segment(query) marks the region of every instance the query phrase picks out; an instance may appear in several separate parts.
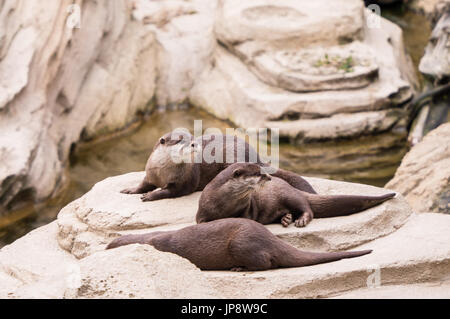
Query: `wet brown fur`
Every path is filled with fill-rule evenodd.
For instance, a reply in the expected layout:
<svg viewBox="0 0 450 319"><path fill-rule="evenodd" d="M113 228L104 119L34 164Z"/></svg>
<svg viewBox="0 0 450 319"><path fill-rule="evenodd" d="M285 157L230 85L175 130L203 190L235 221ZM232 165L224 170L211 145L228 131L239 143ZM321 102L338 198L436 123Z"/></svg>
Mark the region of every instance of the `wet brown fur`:
<svg viewBox="0 0 450 319"><path fill-rule="evenodd" d="M170 132L161 137L154 147L145 167L146 175L143 181L136 187L124 189L120 192L128 194L143 194L140 198L144 201L151 201L160 199L177 197L203 190L206 185L223 170L230 165L238 161L238 150L244 149L245 156L243 161L248 162L252 160L262 167L264 165L255 150L247 143L243 140L234 136L220 135L207 135L201 136L195 139L190 133L176 134ZM208 163L202 158L201 163L174 163L170 155L170 151L172 147L181 147L188 152L194 153L197 146L202 144L202 150L215 144L210 144L221 140L222 152L226 160L227 151L233 153L235 161L232 163L226 163L224 159L223 163ZM281 178L294 187L305 192L312 193L316 193L309 183L297 174L279 168L273 175Z"/></svg>
<svg viewBox="0 0 450 319"><path fill-rule="evenodd" d="M344 252L315 253L302 251L280 240L262 225L252 220L241 218L227 218L183 228L175 231L156 232L140 235L126 235L112 241L106 248L110 249L125 245L137 243L151 245L160 251L174 253L187 259L201 269L206 270L247 270L251 271L271 269L285 267L300 267L335 261L345 258L351 258L369 254L371 250Z"/></svg>
<svg viewBox="0 0 450 319"><path fill-rule="evenodd" d="M307 193L293 187L282 179L262 173L260 166L249 163L237 163L230 166L217 175L205 188L200 197L198 211L196 217L197 223L206 222L223 218L238 217L248 218L264 224L281 222L283 226L287 226L293 221L297 227L304 227L314 218L331 217L348 215L359 212L379 204L395 196L395 192L379 196L339 195L320 195Z"/></svg>

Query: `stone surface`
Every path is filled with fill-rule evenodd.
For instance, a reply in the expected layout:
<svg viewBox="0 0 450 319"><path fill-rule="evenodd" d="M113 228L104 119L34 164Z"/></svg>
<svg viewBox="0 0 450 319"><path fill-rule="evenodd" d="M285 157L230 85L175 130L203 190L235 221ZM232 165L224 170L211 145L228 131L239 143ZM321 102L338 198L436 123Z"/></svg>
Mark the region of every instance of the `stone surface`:
<svg viewBox="0 0 450 319"><path fill-rule="evenodd" d="M426 135L423 140L412 148L403 159L401 164L392 180L385 186L388 188L393 189L403 194L408 202L415 211L426 212L433 212L450 213L450 122L440 126Z"/></svg>
<svg viewBox="0 0 450 319"><path fill-rule="evenodd" d="M447 280L443 282L425 283L417 284L395 285L380 286L375 288L364 288L341 294L335 297L337 299L411 299L450 299L450 281Z"/></svg>
<svg viewBox="0 0 450 319"><path fill-rule="evenodd" d="M144 173L140 172L110 178L96 185L90 192L61 211L57 221L36 230L0 250L0 298L256 298L273 298L362 297L369 298L398 297L401 293L413 298L421 297L427 292L436 297L446 297L450 265L450 216L442 214L413 214L401 195L381 205L351 216L313 220L305 229L267 225L268 229L284 240L304 249L318 251L351 249L373 249L372 254L357 258L343 260L329 264L255 272L201 271L188 261L171 253L164 253L145 245L132 245L106 251L103 245L120 234L176 229L192 223L199 194L173 199L142 203L137 195L125 195L118 192L123 186L128 187L141 179ZM380 194L387 191L371 186L308 178L319 193ZM183 214L173 217L177 212L176 206L185 208ZM84 211L82 206L88 203L92 208ZM370 288L379 283L381 287Z"/></svg>
<svg viewBox="0 0 450 319"><path fill-rule="evenodd" d="M434 25L430 40L425 49L425 53L420 61L419 68L420 72L431 76L439 81L441 79L450 75L450 51L447 44L448 38L448 30L450 27L450 0L445 2L440 2L435 8L433 12L433 19Z"/></svg>
<svg viewBox="0 0 450 319"><path fill-rule="evenodd" d="M35 230L14 242L12 245L6 246L0 250L0 298L61 298L70 285L70 277L78 267L78 263L77 259L66 251L60 248L56 240L56 236L58 229L56 222L54 222Z"/></svg>
<svg viewBox="0 0 450 319"><path fill-rule="evenodd" d="M139 195L120 194L120 190L139 184L145 173L139 172L109 178L95 185L92 190L79 199L62 209L58 216L58 224L60 229L58 239L62 247L78 258L83 258L102 249L114 238L121 234L164 230L181 228L194 223L200 192L178 198L149 202L142 202ZM393 232L404 224L411 212L409 207L399 193L396 198L358 214L345 217L321 219L315 219L306 228L297 228L293 226L284 229L281 225L268 225L269 229L281 238L300 248L324 250L338 250L347 249ZM366 185L340 182L315 178L306 178L319 194L370 194L377 195L386 194L388 190Z"/></svg>
<svg viewBox="0 0 450 319"><path fill-rule="evenodd" d="M411 69L403 49L401 31L395 26L381 19L382 32L367 27L368 16L360 0L318 1L313 2L285 0L276 4L265 0L246 2L230 0L220 2L207 0L169 1L120 0L116 1L76 1L81 10L81 28L67 28L67 23L75 20L76 12L69 13L70 0L45 6L40 2L8 0L1 4L0 15L0 157L4 164L0 168L0 214L4 214L20 201L41 201L55 194L66 182L64 173L71 148L80 140L92 139L124 128L137 119L137 114L149 112L157 105L162 108L193 102L222 119L228 119L243 127L277 127L293 141L300 142L375 134L387 131L403 131L405 113L398 106L411 97ZM295 54L289 58L280 58L286 53L294 52L310 59L309 64L299 63L292 69L288 68L296 58ZM293 91L318 90L307 94ZM333 61L330 65L326 63L326 55Z"/></svg>
<svg viewBox="0 0 450 319"><path fill-rule="evenodd" d="M226 0L219 5L219 13L215 26L218 45L214 51L213 62L206 67L190 93L191 102L220 118L229 120L240 127L262 127L279 128L282 136L301 143L375 134L382 132L404 130L406 113L399 106L412 96L414 78L409 58L405 56L401 29L381 17L377 28L367 26L374 18L373 13L364 10L362 1L313 1L282 1L275 4L265 0L248 2Z"/></svg>
<svg viewBox="0 0 450 319"><path fill-rule="evenodd" d="M262 272L244 273L239 273L212 271L206 273L209 279L225 298L302 298L331 297L352 290L364 288L372 284L370 275L374 274L374 269L380 269L380 286L395 285L407 285L426 282L437 283L444 282L448 279L450 272L450 247L446 244L450 238L450 216L435 214L422 214L413 216L407 224L391 235L374 241L358 247L358 249L374 249L372 253L359 258L342 260L335 263L288 269L271 270Z"/></svg>
<svg viewBox="0 0 450 319"><path fill-rule="evenodd" d="M216 42L214 36L213 29L217 0L165 1L156 1L136 0L133 15L138 21L142 21L146 28L155 34L157 42L157 58L156 101L158 107L164 108L187 103L189 92L200 73L209 62Z"/></svg>
<svg viewBox="0 0 450 319"><path fill-rule="evenodd" d="M262 81L270 85L292 91L299 92L350 89L355 89L364 87L370 84L378 75L378 67L375 62L374 55L368 47L359 42L353 42L348 45L341 45L324 48L315 48L299 50L298 49L290 50L289 49L272 52L263 52L259 54L254 52L245 56L249 66L253 73Z"/></svg>
<svg viewBox="0 0 450 319"><path fill-rule="evenodd" d="M433 12L437 5L439 5L446 2L449 2L449 0L410 0L406 3L410 8L427 16L429 16L433 15Z"/></svg>
<svg viewBox="0 0 450 319"><path fill-rule="evenodd" d="M154 95L156 72L156 47L154 34L144 29L141 23L131 19L132 3L124 0L114 1L78 1L74 4L82 11L80 28L70 28L68 23L77 18L76 12L68 13L73 1L63 1L50 3L8 0L0 6L0 93L0 156L2 164L0 168L0 215L20 198L37 201L47 198L65 182L63 174L72 144L79 140L91 138L123 128L136 119L136 113L147 112L153 107L149 103Z"/></svg>
<svg viewBox="0 0 450 319"><path fill-rule="evenodd" d="M186 103L190 89L195 79L209 61L215 44L213 33L214 10L217 2L208 0L184 1L147 1L139 0L97 1L87 0L54 2L50 3L8 0L0 5L0 157L2 164L0 168L0 214L4 214L20 201L41 201L51 196L64 185L66 179L64 173L71 148L80 140L93 139L125 128L138 119L140 113L150 113L156 104L161 107ZM81 14L80 28L68 28L68 24L76 22L77 12ZM70 10L72 4L80 7Z"/></svg>
<svg viewBox="0 0 450 319"><path fill-rule="evenodd" d="M81 286L76 289L70 289L65 292L65 298L156 298L160 299L177 298L212 298L217 295L201 271L187 260L174 254L161 252L150 246L136 244L112 250L103 251L82 260L79 264L81 281Z"/></svg>

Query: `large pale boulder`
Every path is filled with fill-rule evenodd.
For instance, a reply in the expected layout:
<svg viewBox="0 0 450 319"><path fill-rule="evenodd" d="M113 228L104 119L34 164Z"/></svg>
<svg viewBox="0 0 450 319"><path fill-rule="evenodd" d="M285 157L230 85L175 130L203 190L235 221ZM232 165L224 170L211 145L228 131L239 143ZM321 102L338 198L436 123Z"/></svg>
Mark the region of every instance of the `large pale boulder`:
<svg viewBox="0 0 450 319"><path fill-rule="evenodd" d="M13 208L18 201L41 201L51 196L64 185L67 159L72 146L80 140L92 139L125 128L138 119L140 114L151 112L156 104L160 107L187 103L188 93L197 77L209 61L216 43L213 32L214 13L217 1L201 0L189 1L150 1L138 0L98 1L86 0L54 2L50 3L7 0L0 7L0 92L0 157L3 164L0 168L0 215ZM82 18L77 25L77 17Z"/></svg>
<svg viewBox="0 0 450 319"><path fill-rule="evenodd" d="M408 7L415 11L419 12L427 16L429 16L433 15L433 12L436 7L437 6L442 4L446 2L450 2L449 0L409 0L407 3Z"/></svg>
<svg viewBox="0 0 450 319"><path fill-rule="evenodd" d="M420 62L419 68L420 72L433 77L438 81L450 75L450 51L447 45L448 37L448 30L450 27L450 1L440 2L435 8L433 12L433 29L430 40L425 49L425 53Z"/></svg>
<svg viewBox="0 0 450 319"><path fill-rule="evenodd" d="M61 246L78 258L83 258L103 249L114 238L123 234L178 229L195 223L195 219L200 192L178 198L149 202L142 202L139 195L120 194L120 190L138 184L143 177L145 172L138 172L109 178L96 184L91 191L62 209L58 216L59 233L58 240ZM293 226L284 229L281 225L267 225L269 229L279 237L300 248L324 250L328 251L347 249L389 234L393 232L404 224L411 213L410 209L399 193L396 198L358 214L337 218L315 219L306 228L297 228ZM319 194L365 194L380 195L389 192L387 190L371 186L313 178L306 178Z"/></svg>
<svg viewBox="0 0 450 319"><path fill-rule="evenodd" d="M56 240L56 236L58 229L56 222L54 222L35 230L23 237L17 240L11 245L3 247L0 251L0 298L62 298L66 290L69 289L77 274L76 270L79 268L77 259L72 255L61 248Z"/></svg>
<svg viewBox="0 0 450 319"><path fill-rule="evenodd" d="M189 92L205 65L209 64L214 47L216 43L213 30L217 0L201 0L181 1L175 0L159 1L136 0L133 17L144 24L145 28L153 32L157 41L157 70L158 76L156 80L156 103L159 108L164 108L188 103Z"/></svg>
<svg viewBox="0 0 450 319"><path fill-rule="evenodd" d="M393 285L407 289L408 285L420 283L429 283L437 285L448 282L448 278L450 266L450 247L447 243L450 238L450 216L434 214L415 215L401 228L393 234L358 247L358 249L374 249L371 254L358 258L343 260L330 264L326 264L297 268L238 274L230 272L211 271L206 273L208 278L224 297L229 298L315 298L334 297L353 290L366 289L373 291L377 289ZM441 299L449 294L441 289L439 296ZM371 294L383 298L383 289L378 293Z"/></svg>
<svg viewBox="0 0 450 319"><path fill-rule="evenodd" d="M316 251L333 251L347 249L374 249L371 255L320 265L255 272L201 271L187 260L173 254L161 252L149 246L136 244L105 251L105 244L121 234L140 233L158 230L178 229L193 223L199 193L183 197L142 203L137 195L127 195L119 193L120 188L132 186L143 177L143 171L110 178L97 184L90 192L61 211L57 221L36 230L0 250L0 298L7 298L249 298L374 297L387 297L408 291L408 297L421 297L428 291L438 298L447 296L446 289L433 289L433 286L447 286L450 263L450 216L442 214L413 214L401 195L374 208L349 216L314 220L302 230L294 227L283 228L279 225L267 225L268 229L284 240L300 248ZM389 190L371 186L309 178L308 180L319 193L336 194L381 194Z"/></svg>
<svg viewBox="0 0 450 319"><path fill-rule="evenodd" d="M403 159L401 164L392 180L387 183L386 187L395 190L403 194L408 202L415 211L422 212L450 213L450 122L440 126L426 135L423 140L412 148Z"/></svg>
<svg viewBox="0 0 450 319"><path fill-rule="evenodd" d="M65 298L156 298L160 299L177 298L212 298L218 296L200 270L187 260L174 254L160 252L150 246L142 245L131 245L112 250L103 251L84 259L79 263L80 271L80 287L75 289L68 289L65 293Z"/></svg>
<svg viewBox="0 0 450 319"><path fill-rule="evenodd" d="M149 103L155 94L156 64L156 48L154 34L143 28L141 23L131 18L132 2L123 0L115 1L57 1L47 2L6 0L0 7L0 145L0 214L19 200L41 200L49 196L64 183L64 171L71 145L79 140L91 138L123 128L136 120L137 113L150 111L153 106ZM80 23L77 28L77 12L81 13Z"/></svg>
<svg viewBox="0 0 450 319"><path fill-rule="evenodd" d="M364 9L363 2L358 0L344 1L280 1L275 4L264 0L248 2L227 0L220 3L215 28L218 44L211 65L207 66L189 94L192 103L223 119L229 120L241 127L260 127L279 128L281 136L289 137L291 141L306 142L374 134L389 131L400 131L405 129L405 112L400 106L412 96L414 79L411 64L404 52L401 28ZM380 24L375 27L368 22L374 19Z"/></svg>

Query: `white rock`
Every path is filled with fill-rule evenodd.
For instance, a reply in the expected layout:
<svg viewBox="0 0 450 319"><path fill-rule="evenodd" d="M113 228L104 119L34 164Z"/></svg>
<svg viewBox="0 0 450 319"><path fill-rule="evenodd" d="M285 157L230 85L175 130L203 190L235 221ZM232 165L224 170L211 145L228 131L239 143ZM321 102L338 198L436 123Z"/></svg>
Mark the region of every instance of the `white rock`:
<svg viewBox="0 0 450 319"><path fill-rule="evenodd" d="M450 122L440 126L426 135L422 141L414 146L406 155L403 159L392 180L387 183L386 187L390 188L402 193L413 209L420 212L450 213Z"/></svg>
<svg viewBox="0 0 450 319"><path fill-rule="evenodd" d="M0 117L0 156L2 163L0 170L0 214L17 198L39 201L48 197L65 182L63 173L71 146L81 138L91 138L123 128L135 120L137 113L149 111L152 106L148 102L154 97L156 73L156 47L154 33L147 30L138 22L131 19L131 2L123 0L116 1L80 2L81 16L81 28L67 28L66 21L71 0L50 3L8 0L3 3L0 9Z"/></svg>
<svg viewBox="0 0 450 319"><path fill-rule="evenodd" d="M373 253L357 258L341 260L333 263L288 269L281 269L258 272L237 273L218 271L211 271L206 273L215 288L226 298L303 298L332 297L352 290L375 287L377 280L372 275L379 270L381 288L391 284L401 286L427 282L441 283L447 281L450 267L450 248L447 243L450 238L450 216L438 214L421 214L413 216L409 222L393 234L358 247L358 249L373 249ZM440 297L447 295L442 289Z"/></svg>
<svg viewBox="0 0 450 319"><path fill-rule="evenodd" d="M96 252L103 250L110 241L121 234L178 229L195 223L195 216L198 208L199 192L178 198L147 202L142 202L139 195L120 194L120 190L139 184L146 173L140 172L113 177L96 184L92 190L79 199L62 209L58 216L59 233L58 239L62 247L78 258L83 258ZM379 237L387 235L403 225L412 212L399 193L396 198L360 213L345 217L321 219L314 219L306 228L297 228L293 226L284 229L281 225L268 225L268 228L281 238L300 248L327 250L340 250L356 246ZM365 194L381 195L390 191L367 185L333 181L316 178L306 178L319 194Z"/></svg>
<svg viewBox="0 0 450 319"><path fill-rule="evenodd" d="M84 259L80 262L81 286L76 289L68 289L65 294L65 298L156 298L160 299L179 298L212 298L217 297L217 293L213 290L210 284L200 270L187 260L174 254L161 252L150 246L137 244L106 251L102 251Z"/></svg>
<svg viewBox="0 0 450 319"><path fill-rule="evenodd" d="M0 250L0 298L289 298L312 297L374 297L393 296L419 286L418 292L407 294L415 299L428 292L437 297L447 297L446 290L432 286L447 287L450 262L450 216L442 214L412 214L409 207L400 195L374 208L346 217L315 219L304 229L271 225L266 226L281 238L302 249L314 250L373 249L372 254L322 265L255 272L201 271L187 260L173 254L160 252L147 245L132 245L105 251L104 244L120 234L176 229L192 223L199 193L181 198L142 203L137 195L125 195L118 192L122 187L128 187L141 180L144 174L140 172L110 178L96 185L90 193L66 207L60 214L57 221L36 230ZM383 194L386 190L371 186L309 178L308 180L319 193L336 194ZM177 217L171 218L177 205L187 208ZM370 288L379 283L382 288ZM93 207L82 207L86 203Z"/></svg>
<svg viewBox="0 0 450 319"><path fill-rule="evenodd" d="M407 115L397 106L411 98L415 80L409 58L405 55L401 30L395 25L382 18L378 19L381 27L375 28L367 26L366 20L374 18L373 13L364 11L362 1L348 1L331 4L327 1L283 1L276 4L270 1L242 2L229 0L221 2L215 28L220 45L216 48L212 65L207 65L190 93L191 102L220 118L229 120L241 127L262 127L279 128L281 135L302 142L373 134L393 130L405 129L405 122L400 120ZM340 56L340 61L335 68L313 66L323 58L328 51L330 58ZM311 55L308 68L304 59L297 63L289 62L287 58L279 59L286 52L295 52L296 56ZM313 30L319 26L325 29L331 28L335 31L310 34L304 30L304 23ZM347 68L341 65L351 56L353 61ZM312 73L332 72L319 76ZM344 37L347 44L342 46ZM315 92L299 93L306 90ZM317 11L319 5L323 9Z"/></svg>

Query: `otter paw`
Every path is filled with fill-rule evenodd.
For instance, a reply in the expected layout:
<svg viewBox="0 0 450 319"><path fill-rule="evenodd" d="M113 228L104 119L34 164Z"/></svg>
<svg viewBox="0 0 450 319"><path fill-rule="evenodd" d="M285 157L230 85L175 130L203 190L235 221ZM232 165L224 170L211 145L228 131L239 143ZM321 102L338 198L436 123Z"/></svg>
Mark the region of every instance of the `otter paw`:
<svg viewBox="0 0 450 319"><path fill-rule="evenodd" d="M305 213L299 218L295 221L294 225L297 227L305 227L312 219L312 218L311 214Z"/></svg>
<svg viewBox="0 0 450 319"><path fill-rule="evenodd" d="M239 272L245 271L246 270L242 267L234 267L230 269L230 271Z"/></svg>
<svg viewBox="0 0 450 319"><path fill-rule="evenodd" d="M152 193L148 193L146 194L145 194L141 196L141 200L145 202L146 201L152 201L154 200L154 196L153 198Z"/></svg>
<svg viewBox="0 0 450 319"><path fill-rule="evenodd" d="M127 194L136 194L137 192L136 193L136 188L128 188L121 190L120 193Z"/></svg>
<svg viewBox="0 0 450 319"><path fill-rule="evenodd" d="M287 227L293 222L293 218L292 214L288 213L289 214L284 215L281 220L281 223L283 227Z"/></svg>

